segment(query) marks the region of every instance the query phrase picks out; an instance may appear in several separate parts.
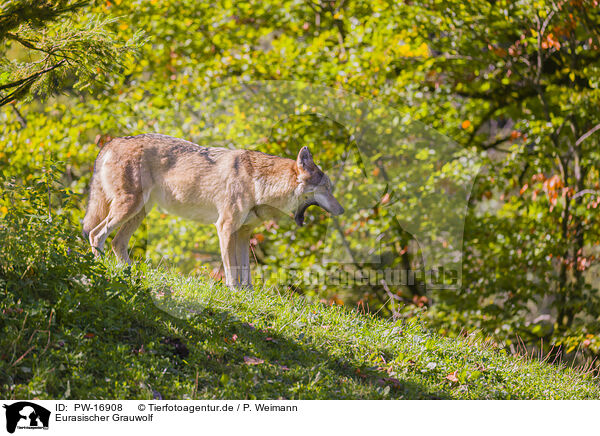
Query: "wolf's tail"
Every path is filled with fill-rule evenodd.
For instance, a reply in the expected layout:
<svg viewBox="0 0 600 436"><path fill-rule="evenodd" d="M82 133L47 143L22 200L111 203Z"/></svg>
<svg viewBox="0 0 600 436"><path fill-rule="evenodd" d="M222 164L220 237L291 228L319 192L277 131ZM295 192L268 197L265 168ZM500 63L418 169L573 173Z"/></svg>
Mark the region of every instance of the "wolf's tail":
<svg viewBox="0 0 600 436"><path fill-rule="evenodd" d="M89 240L89 233L105 219L109 211L109 202L104 191L103 191L100 180L94 175L92 178L88 205L85 216L83 220L83 227L82 232L85 239Z"/></svg>

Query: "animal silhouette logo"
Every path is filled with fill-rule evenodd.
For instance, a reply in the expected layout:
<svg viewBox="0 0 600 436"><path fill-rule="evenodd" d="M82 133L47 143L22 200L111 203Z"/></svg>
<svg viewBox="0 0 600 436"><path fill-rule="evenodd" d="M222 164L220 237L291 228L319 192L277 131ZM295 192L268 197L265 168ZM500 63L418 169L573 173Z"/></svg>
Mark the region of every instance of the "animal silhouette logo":
<svg viewBox="0 0 600 436"><path fill-rule="evenodd" d="M22 401L7 405L2 405L6 410L6 428L9 433L14 433L17 428L22 429L48 429L50 416L51 412L43 407L31 402Z"/></svg>

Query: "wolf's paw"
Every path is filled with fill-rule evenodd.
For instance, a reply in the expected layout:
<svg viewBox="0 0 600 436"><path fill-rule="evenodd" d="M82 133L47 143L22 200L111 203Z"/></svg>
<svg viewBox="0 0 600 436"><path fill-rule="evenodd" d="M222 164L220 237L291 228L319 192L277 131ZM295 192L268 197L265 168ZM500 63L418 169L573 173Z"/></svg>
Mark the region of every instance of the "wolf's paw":
<svg viewBox="0 0 600 436"><path fill-rule="evenodd" d="M105 256L105 252L100 247L92 246L92 252L96 258L100 258Z"/></svg>
<svg viewBox="0 0 600 436"><path fill-rule="evenodd" d="M229 288L233 290L254 290L253 286L250 284L229 284L228 287Z"/></svg>

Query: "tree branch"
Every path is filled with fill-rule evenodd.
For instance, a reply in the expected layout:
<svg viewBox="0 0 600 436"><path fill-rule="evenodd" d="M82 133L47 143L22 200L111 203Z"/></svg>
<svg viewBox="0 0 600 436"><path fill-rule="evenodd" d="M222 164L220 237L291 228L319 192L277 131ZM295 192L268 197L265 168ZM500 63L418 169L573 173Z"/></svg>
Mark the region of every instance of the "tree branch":
<svg viewBox="0 0 600 436"><path fill-rule="evenodd" d="M27 122L26 120L18 109L16 105L13 102L11 105L19 122L20 123L22 128L24 128L27 126Z"/></svg>
<svg viewBox="0 0 600 436"><path fill-rule="evenodd" d="M63 65L67 61L64 59L56 64L43 70L37 72L25 78L0 86L0 90L8 89L10 88L17 87L27 82L35 79L42 75L47 73Z"/></svg>
<svg viewBox="0 0 600 436"><path fill-rule="evenodd" d="M600 130L600 123L598 124L579 137L575 143L575 146L579 146L582 142L594 133L599 130Z"/></svg>
<svg viewBox="0 0 600 436"><path fill-rule="evenodd" d="M48 54L52 54L52 53L44 49L38 47L33 44L27 40L22 38L19 36L15 34L11 33L6 33L6 37L13 40L18 42L25 47L30 49L33 50L40 51Z"/></svg>
<svg viewBox="0 0 600 436"><path fill-rule="evenodd" d="M573 195L573 199L580 197L587 194L600 194L600 191L593 189L585 189L583 190L582 190Z"/></svg>
<svg viewBox="0 0 600 436"><path fill-rule="evenodd" d="M487 144L482 147L484 151L485 150L494 149L499 145L507 141L511 138L511 134L507 136L499 139L489 144ZM506 150L497 150L500 151L506 152Z"/></svg>

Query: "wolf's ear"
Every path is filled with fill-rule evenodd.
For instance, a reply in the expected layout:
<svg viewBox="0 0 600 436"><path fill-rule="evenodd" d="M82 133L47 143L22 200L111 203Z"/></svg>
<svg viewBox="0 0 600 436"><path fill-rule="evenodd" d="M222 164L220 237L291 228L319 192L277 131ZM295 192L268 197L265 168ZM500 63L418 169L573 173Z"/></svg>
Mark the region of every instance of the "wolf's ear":
<svg viewBox="0 0 600 436"><path fill-rule="evenodd" d="M297 158L297 165L298 169L307 172L313 169L315 165L311 154L308 147L304 146L300 151Z"/></svg>

